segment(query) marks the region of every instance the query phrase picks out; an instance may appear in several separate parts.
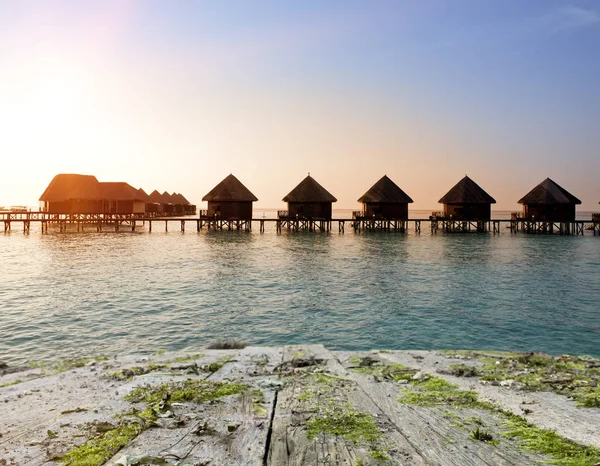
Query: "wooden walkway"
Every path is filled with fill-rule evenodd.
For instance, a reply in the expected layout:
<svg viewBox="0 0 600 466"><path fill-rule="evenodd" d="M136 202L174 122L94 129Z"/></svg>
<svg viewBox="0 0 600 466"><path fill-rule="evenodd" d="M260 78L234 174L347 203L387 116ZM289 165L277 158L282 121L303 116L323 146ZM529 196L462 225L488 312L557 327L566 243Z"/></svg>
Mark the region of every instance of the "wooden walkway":
<svg viewBox="0 0 600 466"><path fill-rule="evenodd" d="M75 361L12 373L0 366L0 464L56 465L77 446L94 444L104 456L100 463L83 458L79 464L155 464L224 465L435 465L454 466L547 464L557 457L525 448L520 437L506 436L510 420L521 419L533 428L548 429L579 444L578 448L600 447L600 408L578 408L564 396L541 392L523 392L506 385L490 384L473 377L447 375L455 363L477 366L477 361L467 361L432 351L333 352L319 345L275 347L248 347L237 350L204 350L196 354L185 353ZM135 425L132 435L117 449L103 446L102 439ZM411 400L440 390L444 397L431 404Z"/></svg>
<svg viewBox="0 0 600 466"><path fill-rule="evenodd" d="M12 232L13 225L19 225L25 233L30 233L32 224L41 224L41 233L47 233L50 225L59 232L74 231L78 232L91 231L137 231L142 227L148 227L148 231L168 231L173 229L183 232L190 230L199 232L204 229L252 231L252 224L258 224L259 232L265 232L265 224L275 224L276 232L289 231L329 232L335 230L334 223L339 233L344 233L347 225L356 232L371 231L405 232L410 230L420 234L423 224L429 224L431 233L443 232L447 233L488 232L499 235L503 230L535 234L584 235L585 231L591 231L595 236L600 234L600 221L598 217L589 221L579 220L571 222L549 222L531 221L524 219L505 219L485 221L463 221L439 218L399 220L371 219L354 219L340 218L328 220L317 220L282 218L260 218L248 220L188 216L184 217L171 216L167 217L147 216L147 214L50 214L43 212L0 212L0 222L4 227L4 233Z"/></svg>

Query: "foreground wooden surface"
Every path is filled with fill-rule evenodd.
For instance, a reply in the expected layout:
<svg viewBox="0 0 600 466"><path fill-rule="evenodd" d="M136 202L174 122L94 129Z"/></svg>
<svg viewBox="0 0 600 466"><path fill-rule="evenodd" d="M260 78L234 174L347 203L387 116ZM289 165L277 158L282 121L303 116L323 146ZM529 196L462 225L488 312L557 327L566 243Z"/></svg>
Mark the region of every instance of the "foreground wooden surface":
<svg viewBox="0 0 600 466"><path fill-rule="evenodd" d="M549 429L580 444L600 447L600 408L577 408L573 401L554 393L520 391L508 385L481 384L478 377L461 377L445 374L452 364L466 362L434 351L336 352L317 345L278 347L248 347L237 350L204 350L200 353L176 353L148 356L132 356L87 362L84 366L54 374L38 368L0 375L0 465L62 464L60 458L74 447L102 434L100 427L118 425L115 416L142 406L123 399L134 387L152 386L186 380L239 383L248 388L239 393L202 402L174 403L160 415L157 424L140 429L140 434L108 460L106 464L151 464L127 462L138 456L153 457L154 464L205 465L366 465L392 464L413 465L519 465L548 463L552 457L522 449L515 440L503 436L503 421L496 412L472 406L466 407L447 405L424 406L398 401L412 388L406 381L374 375L371 369L397 364L411 368L410 378L417 380L435 376L477 393L479 398L521 416L540 428ZM479 428L489 432L494 441L475 440L472 433ZM134 367L143 369L144 374L135 375L121 370ZM115 373L124 375L120 381Z"/></svg>

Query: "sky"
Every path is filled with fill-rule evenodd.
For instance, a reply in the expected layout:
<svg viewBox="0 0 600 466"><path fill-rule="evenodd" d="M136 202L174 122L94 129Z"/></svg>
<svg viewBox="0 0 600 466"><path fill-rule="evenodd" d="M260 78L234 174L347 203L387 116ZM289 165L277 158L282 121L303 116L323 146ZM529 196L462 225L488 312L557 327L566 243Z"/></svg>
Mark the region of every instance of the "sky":
<svg viewBox="0 0 600 466"><path fill-rule="evenodd" d="M309 173L339 200L334 208L360 208L356 200L385 173L415 200L412 209L439 209L438 200L466 173L496 199L495 210L518 210L517 200L548 176L584 201L578 210L597 210L600 197L600 7L599 1L451 0L287 1L245 0L185 1L139 0L58 1L0 0L0 205L34 205L56 173L94 174L100 181L126 181L147 191L181 192L192 202L202 206L202 197L231 172L259 198L256 208L284 208L281 199Z"/></svg>

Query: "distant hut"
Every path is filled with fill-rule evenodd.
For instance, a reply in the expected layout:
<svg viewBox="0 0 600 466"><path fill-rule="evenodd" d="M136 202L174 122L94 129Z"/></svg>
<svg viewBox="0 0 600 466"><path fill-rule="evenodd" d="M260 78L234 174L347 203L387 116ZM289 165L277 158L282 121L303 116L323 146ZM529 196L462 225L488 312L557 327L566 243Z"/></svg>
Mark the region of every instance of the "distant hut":
<svg viewBox="0 0 600 466"><path fill-rule="evenodd" d="M581 201L549 178L547 178L539 184L522 198L518 202L523 205L523 217L528 220L556 222L570 222L575 221L576 213L576 205L581 204Z"/></svg>
<svg viewBox="0 0 600 466"><path fill-rule="evenodd" d="M144 211L148 213L148 207L149 203L151 206L151 201L149 195L141 188L140 187L137 191L140 198L144 203Z"/></svg>
<svg viewBox="0 0 600 466"><path fill-rule="evenodd" d="M201 199L208 202L208 209L206 215L209 217L217 217L224 220L252 220L252 203L258 200L234 175L230 174L207 194Z"/></svg>
<svg viewBox="0 0 600 466"><path fill-rule="evenodd" d="M180 193L179 194L179 195L184 206L184 213L187 215L194 215L196 212L196 205L192 204Z"/></svg>
<svg viewBox="0 0 600 466"><path fill-rule="evenodd" d="M98 213L102 212L103 204L98 181L95 176L75 174L58 174L52 180L39 199L40 203L40 209L45 212L51 213L70 214L85 214Z"/></svg>
<svg viewBox="0 0 600 466"><path fill-rule="evenodd" d="M175 213L179 214L183 214L184 210L184 204L179 194L174 192L171 196L172 201L174 206L174 209Z"/></svg>
<svg viewBox="0 0 600 466"><path fill-rule="evenodd" d="M160 199L161 199L162 212L167 215L171 215L175 213L175 208L172 197L171 196L166 190L165 192L163 192Z"/></svg>
<svg viewBox="0 0 600 466"><path fill-rule="evenodd" d="M475 221L489 221L491 218L491 205L497 202L477 184L466 175L444 196L438 202L443 204L443 213L444 217L456 220Z"/></svg>
<svg viewBox="0 0 600 466"><path fill-rule="evenodd" d="M331 194L314 179L309 175L297 185L288 195L283 198L283 201L288 203L287 217L294 218L324 220L331 220L332 216L332 203L338 200Z"/></svg>
<svg viewBox="0 0 600 466"><path fill-rule="evenodd" d="M408 204L414 201L385 174L381 179L374 184L358 201L363 204L362 215L364 217L380 219L387 219L408 220Z"/></svg>
<svg viewBox="0 0 600 466"><path fill-rule="evenodd" d="M141 193L126 182L102 182L98 184L103 204L102 212L105 213L131 214L136 213L145 213L146 197L141 195Z"/></svg>
<svg viewBox="0 0 600 466"><path fill-rule="evenodd" d="M149 201L146 205L146 212L152 213L156 215L162 211L162 195L155 189L149 196Z"/></svg>

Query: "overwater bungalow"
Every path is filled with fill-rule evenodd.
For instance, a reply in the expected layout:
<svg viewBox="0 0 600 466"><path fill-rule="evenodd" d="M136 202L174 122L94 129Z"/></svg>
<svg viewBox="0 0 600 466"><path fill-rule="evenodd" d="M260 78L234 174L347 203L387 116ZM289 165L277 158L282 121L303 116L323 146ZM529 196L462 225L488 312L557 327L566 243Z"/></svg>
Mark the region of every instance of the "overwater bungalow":
<svg viewBox="0 0 600 466"><path fill-rule="evenodd" d="M466 175L447 193L438 202L443 204L443 217L454 220L471 221L489 221L491 218L491 205L497 202L476 183Z"/></svg>
<svg viewBox="0 0 600 466"><path fill-rule="evenodd" d="M313 178L309 175L299 183L292 191L282 199L288 204L288 210L279 212L279 218L293 218L313 220L331 220L332 216L332 203L338 200Z"/></svg>
<svg viewBox="0 0 600 466"><path fill-rule="evenodd" d="M146 212L156 214L162 212L162 196L158 190L155 190L150 193L149 197L149 201L146 205Z"/></svg>
<svg viewBox="0 0 600 466"><path fill-rule="evenodd" d="M576 215L576 205L581 204L581 201L549 178L546 178L522 198L517 202L523 205L523 217L529 221L552 222L571 222L575 221Z"/></svg>
<svg viewBox="0 0 600 466"><path fill-rule="evenodd" d="M127 183L123 182L99 182L100 194L103 204L102 213L132 214L141 214L145 213L146 199L139 191Z"/></svg>
<svg viewBox="0 0 600 466"><path fill-rule="evenodd" d="M359 217L379 219L400 220L408 220L408 204L413 202L412 198L409 196L388 177L385 175L380 179L356 202L362 203L363 207L361 212L355 212L354 217L359 218Z"/></svg>
<svg viewBox="0 0 600 466"><path fill-rule="evenodd" d="M223 220L252 220L252 203L258 200L256 196L245 187L234 175L230 174L201 199L208 202L208 209L201 212L201 217L216 218Z"/></svg>
<svg viewBox="0 0 600 466"><path fill-rule="evenodd" d="M39 199L40 206L40 210L48 213L75 214L79 214L98 213L102 212L103 204L100 194L99 187L99 183L95 176L90 175L70 174L58 174L52 180Z"/></svg>
<svg viewBox="0 0 600 466"><path fill-rule="evenodd" d="M129 214L145 212L145 197L137 190L125 182L98 182L95 176L75 174L60 174L55 176L40 198L40 209L45 212L60 214L85 214L118 213Z"/></svg>
<svg viewBox="0 0 600 466"><path fill-rule="evenodd" d="M173 215L175 212L175 206L172 198L170 194L166 191L161 194L160 200L161 199L162 212L166 215Z"/></svg>

